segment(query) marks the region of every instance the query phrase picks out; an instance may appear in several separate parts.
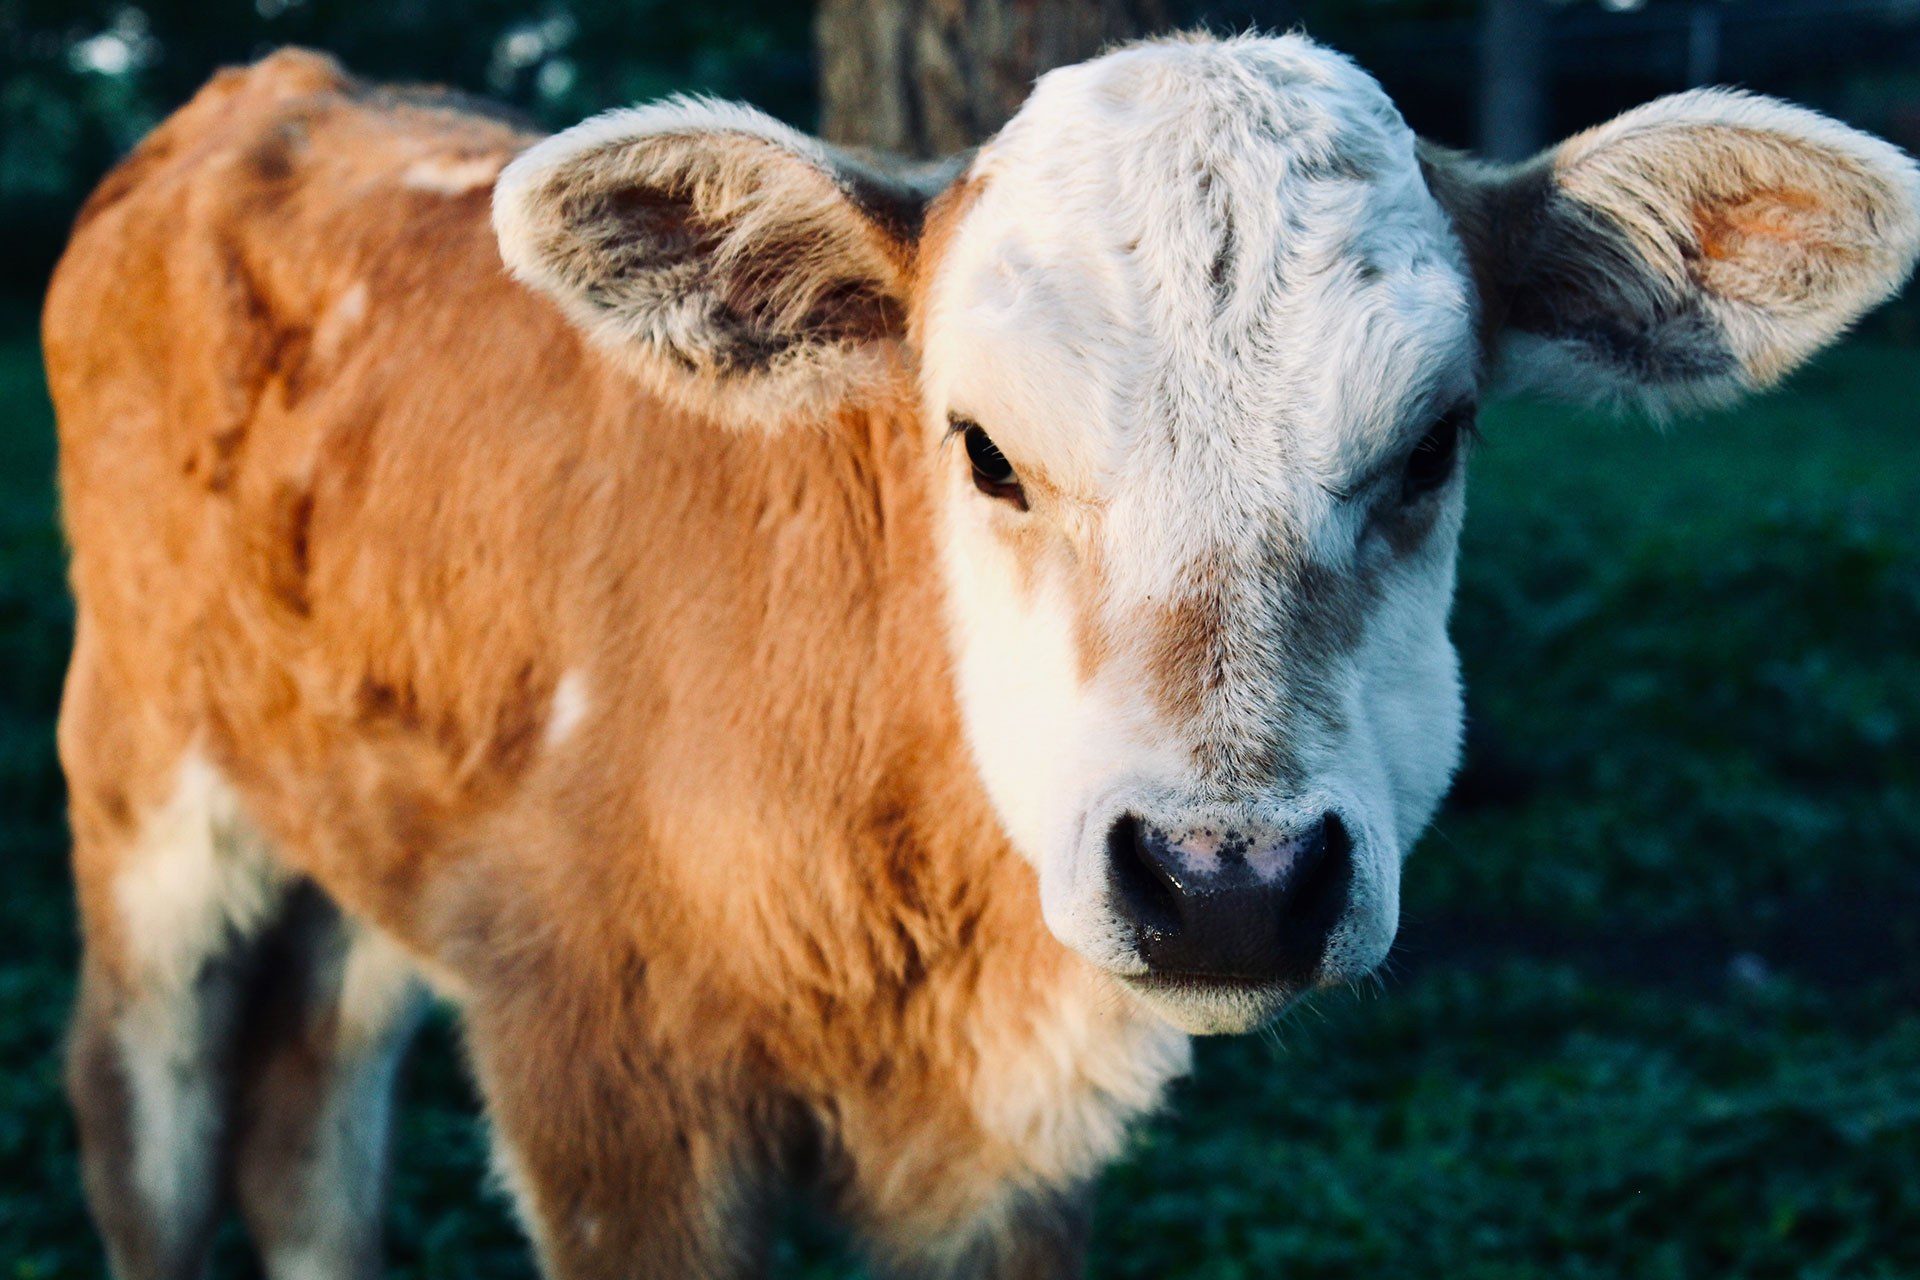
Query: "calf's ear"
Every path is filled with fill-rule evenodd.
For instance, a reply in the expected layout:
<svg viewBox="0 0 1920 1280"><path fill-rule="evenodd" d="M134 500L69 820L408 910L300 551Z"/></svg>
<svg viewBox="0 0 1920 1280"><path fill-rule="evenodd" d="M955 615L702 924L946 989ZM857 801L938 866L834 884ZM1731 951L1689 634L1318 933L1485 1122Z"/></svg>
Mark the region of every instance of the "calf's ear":
<svg viewBox="0 0 1920 1280"><path fill-rule="evenodd" d="M1773 382L1902 286L1920 252L1920 172L1900 149L1806 109L1732 90L1700 90L1664 98L1575 137L1526 163L1503 168L1423 145L1422 158L1430 188L1455 220L1479 283L1495 384L1640 405L1657 413L1718 402Z"/></svg>
<svg viewBox="0 0 1920 1280"><path fill-rule="evenodd" d="M941 180L887 174L743 106L685 98L599 116L537 144L504 169L494 195L493 220L503 260L516 277L552 298L601 345L619 354L657 390L733 424L773 427L823 415L839 402L897 373L909 278L923 210Z"/></svg>

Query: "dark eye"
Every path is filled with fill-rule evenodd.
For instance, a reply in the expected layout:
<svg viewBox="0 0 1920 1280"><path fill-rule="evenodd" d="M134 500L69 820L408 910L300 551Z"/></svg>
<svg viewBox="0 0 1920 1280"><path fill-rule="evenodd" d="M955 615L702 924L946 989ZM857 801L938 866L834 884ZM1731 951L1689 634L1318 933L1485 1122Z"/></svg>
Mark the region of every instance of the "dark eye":
<svg viewBox="0 0 1920 1280"><path fill-rule="evenodd" d="M963 442L971 467L974 484L983 494L1010 502L1022 511L1028 509L1025 494L1011 464L999 448L978 424L964 419L954 420L954 429L962 434Z"/></svg>
<svg viewBox="0 0 1920 1280"><path fill-rule="evenodd" d="M1409 456L1403 478L1402 501L1409 502L1440 487L1451 477L1455 469L1462 437L1472 431L1476 413L1471 406L1461 406L1448 412L1436 421Z"/></svg>

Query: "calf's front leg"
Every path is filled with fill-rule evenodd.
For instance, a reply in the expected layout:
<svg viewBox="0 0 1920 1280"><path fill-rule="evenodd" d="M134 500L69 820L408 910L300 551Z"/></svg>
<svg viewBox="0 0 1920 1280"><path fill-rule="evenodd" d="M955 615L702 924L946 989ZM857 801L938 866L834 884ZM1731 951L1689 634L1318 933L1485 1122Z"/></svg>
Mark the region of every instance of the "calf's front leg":
<svg viewBox="0 0 1920 1280"><path fill-rule="evenodd" d="M732 1280L765 1274L777 1148L769 1117L757 1116L726 1062L704 1071L682 1061L674 1044L650 1033L644 1012L633 1008L645 992L584 995L565 981L529 981L514 995L468 1008L467 1025L474 1061L494 1133L495 1162L535 1247L543 1274L553 1280Z"/></svg>

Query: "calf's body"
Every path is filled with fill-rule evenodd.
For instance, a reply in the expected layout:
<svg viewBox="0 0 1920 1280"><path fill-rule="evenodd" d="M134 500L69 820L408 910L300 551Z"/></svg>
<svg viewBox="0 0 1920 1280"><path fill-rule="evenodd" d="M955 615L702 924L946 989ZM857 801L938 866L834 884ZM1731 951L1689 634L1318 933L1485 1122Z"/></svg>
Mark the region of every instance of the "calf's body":
<svg viewBox="0 0 1920 1280"><path fill-rule="evenodd" d="M756 1273L774 1202L801 1186L845 1223L887 1275L1061 1277L1077 1270L1085 1186L1187 1058L1185 1032L1249 1029L1305 990L1363 976L1392 943L1401 862L1438 803L1459 750L1460 690L1446 627L1476 396L1501 376L1663 407L1724 398L1774 379L1903 281L1920 247L1920 174L1894 148L1786 104L1710 90L1662 100L1509 170L1422 148L1370 77L1304 38L1154 41L1045 76L1017 118L958 174L889 175L741 107L682 100L599 118L544 142L442 97L360 87L323 58L291 52L219 77L112 173L84 210L47 302L45 334L79 622L60 726L86 955L69 1067L90 1199L120 1280L195 1276L219 1211L236 1203L274 1280L374 1276L391 1079L429 987L459 1006L501 1173L553 1277L717 1277Z"/></svg>
<svg viewBox="0 0 1920 1280"><path fill-rule="evenodd" d="M884 1252L1051 1257L1072 1247L1067 1200L1183 1056L1180 1040L1105 992L1041 924L1030 871L1000 836L957 735L913 422L883 403L798 443L719 429L646 394L500 267L487 212L493 174L527 139L472 115L355 92L315 60L289 55L216 82L132 157L87 210L49 298L46 329L81 621L61 725L89 955L73 1071L98 1202L125 1275L186 1274L229 1149L238 1186L285 1176L303 1185L260 1189L268 1254L337 1225L323 1246L371 1255L367 1223L306 1223L378 1167L372 1149L264 1172L248 1152L254 1129L331 1123L315 1109L360 1108L345 1124L377 1129L384 1097L344 1076L383 1072L411 1014L412 967L461 1004L506 1169L548 1259L567 1275L726 1273L775 1177L809 1174ZM282 954L261 946L304 914L326 920L297 939L313 990L256 1048L238 1007L289 978ZM312 1080L257 1099L250 1055L302 1061ZM165 1063L148 1080L125 1046L162 1021Z"/></svg>

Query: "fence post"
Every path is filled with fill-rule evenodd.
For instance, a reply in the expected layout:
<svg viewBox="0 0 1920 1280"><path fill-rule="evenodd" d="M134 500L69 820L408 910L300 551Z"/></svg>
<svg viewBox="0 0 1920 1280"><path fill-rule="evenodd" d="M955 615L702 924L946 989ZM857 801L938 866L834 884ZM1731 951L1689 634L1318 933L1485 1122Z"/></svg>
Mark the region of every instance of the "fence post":
<svg viewBox="0 0 1920 1280"><path fill-rule="evenodd" d="M1721 45L1721 16L1714 0L1706 0L1691 7L1688 17L1687 53L1687 83L1691 88L1706 85L1717 79Z"/></svg>
<svg viewBox="0 0 1920 1280"><path fill-rule="evenodd" d="M1479 126L1479 149L1490 158L1507 161L1524 159L1545 143L1546 103L1549 66L1548 20L1544 0L1486 0L1481 27L1480 52L1481 61Z"/></svg>

